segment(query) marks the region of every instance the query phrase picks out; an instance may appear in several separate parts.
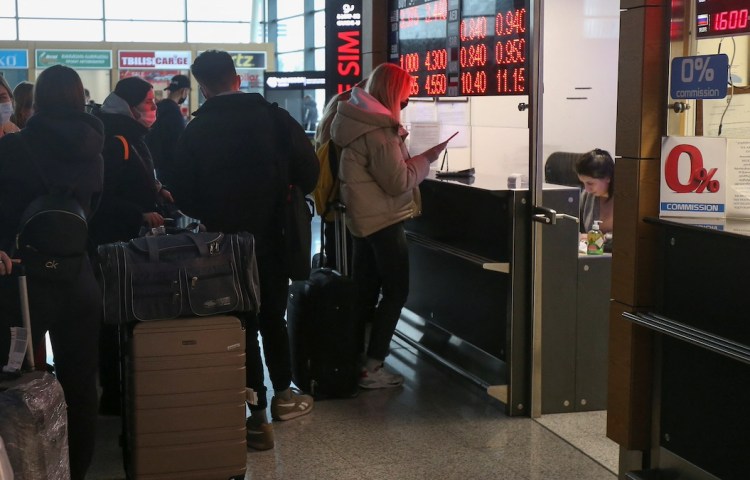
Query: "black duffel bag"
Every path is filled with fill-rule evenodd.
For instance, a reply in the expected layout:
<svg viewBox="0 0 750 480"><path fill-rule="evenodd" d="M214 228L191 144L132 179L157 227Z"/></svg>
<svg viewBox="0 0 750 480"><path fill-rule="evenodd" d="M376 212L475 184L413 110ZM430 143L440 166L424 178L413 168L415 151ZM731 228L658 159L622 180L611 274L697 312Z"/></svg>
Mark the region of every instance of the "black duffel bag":
<svg viewBox="0 0 750 480"><path fill-rule="evenodd" d="M254 237L249 233L229 234L206 232L185 232L180 234L139 237L126 242L118 242L99 246L97 251L99 256L100 280L104 294L104 322L112 324L169 319L186 316L206 316L237 312L257 312L260 305L260 298L257 265L254 248Z"/></svg>

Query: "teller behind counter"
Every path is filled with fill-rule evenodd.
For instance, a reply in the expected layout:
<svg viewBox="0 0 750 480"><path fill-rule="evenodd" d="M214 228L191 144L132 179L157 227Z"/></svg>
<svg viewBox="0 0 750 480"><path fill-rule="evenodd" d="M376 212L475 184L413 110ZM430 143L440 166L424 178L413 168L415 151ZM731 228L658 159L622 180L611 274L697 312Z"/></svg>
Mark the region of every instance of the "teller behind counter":
<svg viewBox="0 0 750 480"><path fill-rule="evenodd" d="M612 252L614 215L614 161L608 151L596 148L579 156L575 162L575 172L584 189L581 195L580 204L580 232L582 241L594 229L599 229L605 238L604 252Z"/></svg>

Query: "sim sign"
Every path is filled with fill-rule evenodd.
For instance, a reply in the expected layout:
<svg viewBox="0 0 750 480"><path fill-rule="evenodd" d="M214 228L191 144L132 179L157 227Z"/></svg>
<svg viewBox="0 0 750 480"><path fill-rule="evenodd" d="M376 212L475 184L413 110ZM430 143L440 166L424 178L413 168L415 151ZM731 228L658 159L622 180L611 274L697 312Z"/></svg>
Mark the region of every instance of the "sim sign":
<svg viewBox="0 0 750 480"><path fill-rule="evenodd" d="M729 71L729 60L727 54L715 54L673 58L671 63L670 92L671 97L676 100L687 99L720 99L726 97Z"/></svg>

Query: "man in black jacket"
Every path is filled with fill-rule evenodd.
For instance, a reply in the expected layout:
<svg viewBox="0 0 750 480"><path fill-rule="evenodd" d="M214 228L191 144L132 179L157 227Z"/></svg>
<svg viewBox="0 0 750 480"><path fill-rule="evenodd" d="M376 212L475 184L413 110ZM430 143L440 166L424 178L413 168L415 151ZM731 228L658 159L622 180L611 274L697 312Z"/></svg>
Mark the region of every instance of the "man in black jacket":
<svg viewBox="0 0 750 480"><path fill-rule="evenodd" d="M173 190L175 200L187 215L201 220L208 230L229 233L247 231L255 236L261 294L260 314L246 319L247 386L259 394L257 405L250 405L251 415L247 422L248 446L258 449L273 448L273 429L266 416L267 400L258 336L260 331L263 341L263 351L274 390L270 413L275 420L288 420L309 413L313 403L312 397L291 391L291 360L285 313L288 290L288 275L285 266L282 231L283 218L281 206L288 184L298 185L303 192L311 192L315 187L319 172L319 164L312 145L301 126L284 110L268 102L259 94L241 92L233 60L227 52L212 50L201 53L190 68L207 100L196 112L178 142ZM284 165L288 165L288 181L283 177Z"/></svg>
<svg viewBox="0 0 750 480"><path fill-rule="evenodd" d="M145 138L152 156L157 175L161 182L170 187L173 180L174 158L177 141L180 135L184 130L186 122L181 110L181 106L187 98L191 87L189 78L184 75L174 75L165 90L168 96L157 103L156 121Z"/></svg>

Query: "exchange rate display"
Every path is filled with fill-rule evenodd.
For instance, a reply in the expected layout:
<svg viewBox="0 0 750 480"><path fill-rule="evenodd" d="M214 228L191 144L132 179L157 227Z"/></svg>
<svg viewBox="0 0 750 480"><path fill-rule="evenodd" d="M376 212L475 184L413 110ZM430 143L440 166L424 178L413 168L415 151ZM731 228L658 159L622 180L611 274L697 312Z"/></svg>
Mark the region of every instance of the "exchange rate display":
<svg viewBox="0 0 750 480"><path fill-rule="evenodd" d="M522 95L528 93L527 70L529 27L528 0L393 0L391 11L390 59L409 72L413 76L412 95L420 97L503 95Z"/></svg>
<svg viewBox="0 0 750 480"><path fill-rule="evenodd" d="M706 37L718 37L725 36L742 35L750 33L750 25L748 17L750 9L750 3L746 0L704 0L696 3L696 17L697 37L701 38Z"/></svg>

